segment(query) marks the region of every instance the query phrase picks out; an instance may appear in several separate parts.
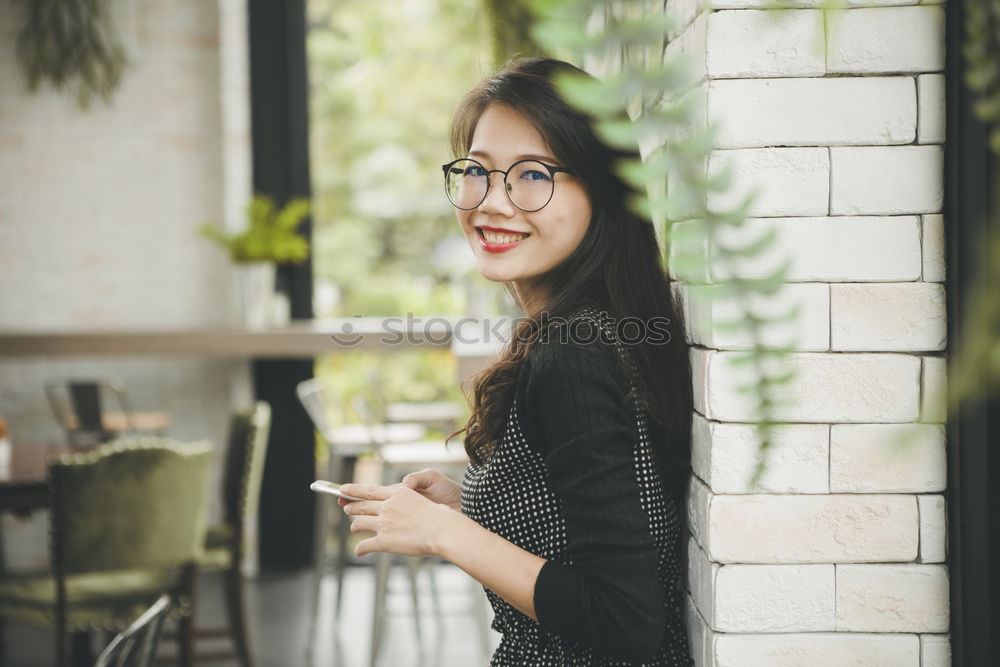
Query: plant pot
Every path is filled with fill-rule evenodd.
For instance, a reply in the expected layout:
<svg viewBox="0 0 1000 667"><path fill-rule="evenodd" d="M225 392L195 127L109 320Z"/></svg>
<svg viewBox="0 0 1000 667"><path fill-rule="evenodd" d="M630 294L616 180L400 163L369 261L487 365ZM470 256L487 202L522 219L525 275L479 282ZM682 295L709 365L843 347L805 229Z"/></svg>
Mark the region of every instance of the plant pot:
<svg viewBox="0 0 1000 667"><path fill-rule="evenodd" d="M240 319L241 324L249 329L263 329L269 327L272 323L274 310L275 278L276 266L270 262L257 262L246 264L235 265L235 280Z"/></svg>

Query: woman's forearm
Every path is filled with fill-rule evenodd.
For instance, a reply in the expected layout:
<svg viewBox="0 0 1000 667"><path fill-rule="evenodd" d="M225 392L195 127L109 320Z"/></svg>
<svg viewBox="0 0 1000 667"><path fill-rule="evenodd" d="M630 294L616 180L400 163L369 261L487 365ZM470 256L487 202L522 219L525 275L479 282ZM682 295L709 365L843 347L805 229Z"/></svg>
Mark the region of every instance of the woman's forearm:
<svg viewBox="0 0 1000 667"><path fill-rule="evenodd" d="M524 614L537 621L534 605L534 592L537 576L547 560L521 548L498 535L486 529L465 515L457 514L439 534L436 550L439 555L456 565Z"/></svg>

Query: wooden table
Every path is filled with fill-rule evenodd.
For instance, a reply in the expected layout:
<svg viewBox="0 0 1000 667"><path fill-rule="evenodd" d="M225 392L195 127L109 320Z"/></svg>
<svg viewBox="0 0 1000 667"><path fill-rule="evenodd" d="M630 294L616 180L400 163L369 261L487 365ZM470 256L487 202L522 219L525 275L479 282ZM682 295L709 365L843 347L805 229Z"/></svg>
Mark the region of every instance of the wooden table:
<svg viewBox="0 0 1000 667"><path fill-rule="evenodd" d="M67 444L22 443L12 445L10 467L6 470L0 470L0 512L6 511L25 516L34 510L49 507L49 494L47 478L47 467L50 460L59 455L83 450L72 450Z"/></svg>

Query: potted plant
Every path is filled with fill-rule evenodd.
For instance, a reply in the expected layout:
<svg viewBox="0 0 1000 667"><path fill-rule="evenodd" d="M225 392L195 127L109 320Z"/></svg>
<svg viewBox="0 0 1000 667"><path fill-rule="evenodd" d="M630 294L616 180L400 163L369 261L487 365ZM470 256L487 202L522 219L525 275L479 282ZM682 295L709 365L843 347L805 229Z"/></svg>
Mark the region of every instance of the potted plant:
<svg viewBox="0 0 1000 667"><path fill-rule="evenodd" d="M207 223L200 228L200 234L217 243L227 251L236 269L236 284L243 322L249 328L262 328L272 324L283 324L288 318L287 299L278 304L274 293L276 264L283 262L301 263L309 257L308 239L296 230L310 213L310 204L307 198L294 198L278 211L270 197L256 194L247 207L248 227L240 233L226 234L213 224ZM283 309L282 313L276 313L279 307Z"/></svg>

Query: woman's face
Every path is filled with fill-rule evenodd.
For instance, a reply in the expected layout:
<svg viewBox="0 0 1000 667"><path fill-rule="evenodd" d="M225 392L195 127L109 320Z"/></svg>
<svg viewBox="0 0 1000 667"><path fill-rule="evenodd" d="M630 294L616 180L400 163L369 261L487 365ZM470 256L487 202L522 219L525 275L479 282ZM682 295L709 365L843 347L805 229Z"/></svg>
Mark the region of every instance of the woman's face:
<svg viewBox="0 0 1000 667"><path fill-rule="evenodd" d="M554 188L551 200L539 211L525 212L514 206L505 192L502 173L490 173L491 185L484 201L474 210L456 210L458 220L474 254L481 274L489 280L501 282L511 281L523 303L541 286L540 278L567 258L579 245L590 223L591 205L588 195L579 179L561 171L553 176ZM552 166L563 167L536 129L526 118L506 105L493 103L486 108L477 123L468 156L478 161L488 170L506 170L517 161L531 158Z"/></svg>

